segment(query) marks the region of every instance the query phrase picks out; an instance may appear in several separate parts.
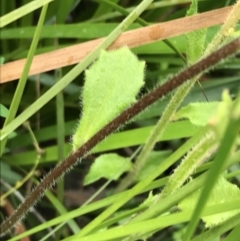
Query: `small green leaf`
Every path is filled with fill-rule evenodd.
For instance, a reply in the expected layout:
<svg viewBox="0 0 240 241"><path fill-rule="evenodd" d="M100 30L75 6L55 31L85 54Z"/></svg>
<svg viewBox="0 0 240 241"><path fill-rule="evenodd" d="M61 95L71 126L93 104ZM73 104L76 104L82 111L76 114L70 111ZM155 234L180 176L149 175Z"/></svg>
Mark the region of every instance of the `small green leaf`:
<svg viewBox="0 0 240 241"><path fill-rule="evenodd" d="M8 113L8 110L4 105L0 104L0 116L4 117L5 119Z"/></svg>
<svg viewBox="0 0 240 241"><path fill-rule="evenodd" d="M225 180L225 178L221 177L220 177L213 190L206 206L207 207L214 206L214 205L222 203L236 200L240 199L240 192L239 188L235 185ZM207 216L202 218L205 223L206 227L211 227L219 224L240 212L240 208L239 210L230 211L218 214ZM202 190L203 189L199 189L199 190L195 192L191 195L185 199L179 204L179 208L182 210L191 210L196 207L195 206L200 194Z"/></svg>
<svg viewBox="0 0 240 241"><path fill-rule="evenodd" d="M131 170L132 166L132 165L129 159L127 158L122 157L116 154L103 154L95 160L95 161L92 165L89 172L86 176L84 180L84 185L87 185L92 183L102 178L117 180L125 171L127 171Z"/></svg>
<svg viewBox="0 0 240 241"><path fill-rule="evenodd" d="M145 83L143 82L144 76L144 69L145 63L138 60L136 56L126 47L109 52L103 51L101 53L98 60L87 70L85 72L86 77L82 95L82 106L83 108L80 123L72 139L73 141L73 150L75 150L88 140L103 127L117 116L134 102L135 102L135 98L141 87Z"/></svg>
<svg viewBox="0 0 240 241"><path fill-rule="evenodd" d="M209 119L215 114L220 102L212 102L208 103L195 103L189 104L189 105L182 108L175 114L173 118L174 120L178 120L183 118L187 118L193 124L197 126L205 126L208 122Z"/></svg>

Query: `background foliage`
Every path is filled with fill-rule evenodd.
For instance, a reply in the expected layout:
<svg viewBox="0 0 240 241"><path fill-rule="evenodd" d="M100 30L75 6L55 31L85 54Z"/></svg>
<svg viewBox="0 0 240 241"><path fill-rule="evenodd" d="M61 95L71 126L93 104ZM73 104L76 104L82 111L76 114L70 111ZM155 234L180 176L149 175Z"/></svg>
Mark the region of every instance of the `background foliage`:
<svg viewBox="0 0 240 241"><path fill-rule="evenodd" d="M84 179L89 170L92 163L104 157L113 158L112 164L120 159L124 162L133 160L139 151L139 147L145 143L149 134L154 127L171 97L168 95L135 118L133 122L128 123L122 129L108 137L94 149L94 153L82 160L80 165L76 166L58 185L51 190L46 192L46 197L29 213L22 226L23 230L33 230L26 236L33 240L63 240L72 235L79 233L80 229L100 215L105 207L117 201L124 193L116 193L124 176L123 171L132 170L132 165L123 168L122 172L111 175L105 175L110 170L103 163L95 177ZM12 194L5 199L10 209L3 207L1 218L10 215L36 183L36 179L40 180L43 176L70 153L72 148L71 138L79 121L79 116L81 112L80 97L85 79L84 74L80 75L53 99L46 104L26 122L10 134L5 148L1 150L1 194L5 193L15 186ZM46 15L42 29L39 33L39 42L34 55L98 38L107 36L125 17L117 10L102 1L72 0L58 0L50 3ZM199 120L207 111L212 112L212 107L201 105L197 112L186 109L172 117L174 121L170 123L154 148L147 162L135 179L135 183L147 177L167 158L191 137L197 133L201 124L205 127L206 119ZM186 65L181 58L168 46L161 41L131 49L140 59L146 62L145 77L145 84L139 93L140 97L162 83L166 77L175 74ZM1 62L8 62L23 58L29 57L29 48L36 30L41 10L37 9L1 28L1 43L0 50ZM136 213L143 210L148 206L146 199L152 200L148 190L158 193L178 164L183 153L176 158L176 162L154 181L143 190L141 194L135 196L95 230L91 231L88 240L124 240L111 238L111 232L104 234L100 237L96 230L106 231L106 227L116 227L123 224ZM234 100L239 92L240 80L240 59L236 56L220 64L208 73L201 77L203 90L214 110L216 102L221 100L223 90L227 89ZM146 227L150 227L151 219L131 225L125 236L130 236L134 241L138 238L148 238L148 240L180 240L186 229L186 223L190 216L174 213L177 207L173 204L166 214L173 211L175 222L169 221L169 226L163 215L153 222L164 222L166 226L156 228L148 231ZM19 104L16 115L21 113L48 90L60 79L72 69L72 65L64 68L28 77ZM155 1L149 10L145 11L140 17L149 23L156 23L184 17L191 1L178 1ZM13 99L17 85L17 81L1 84L0 94L1 122L2 127ZM207 102L206 97L197 83L181 105L185 106L198 102ZM1 0L1 17L30 2L29 0L15 1ZM199 1L199 12L215 9L233 4L233 1L225 0L216 1ZM235 162L228 170L228 177L231 182L239 185L239 152ZM186 42L184 36L179 36L170 40L178 50L185 55L186 51ZM114 0L113 2L128 10L137 5L142 1ZM207 43L217 31L219 26L208 29L206 38ZM230 237L238 237L239 229L235 228L228 236L228 240L238 240ZM196 235L207 233L202 222L198 227ZM60 223L65 224L57 231L52 232L55 225ZM134 236L137 232L135 228L147 231L140 236ZM8 237L0 240L22 240L9 238L18 234L11 233ZM133 23L128 28L132 29L140 27L139 23ZM201 172L210 167L206 164L196 171ZM221 235L231 229L227 229L219 234L216 238L221 239ZM95 203L91 203L89 199L93 194ZM47 224L45 220L53 220ZM212 240L210 234L207 240ZM120 168L118 163L116 171ZM237 221L235 227L240 225Z"/></svg>

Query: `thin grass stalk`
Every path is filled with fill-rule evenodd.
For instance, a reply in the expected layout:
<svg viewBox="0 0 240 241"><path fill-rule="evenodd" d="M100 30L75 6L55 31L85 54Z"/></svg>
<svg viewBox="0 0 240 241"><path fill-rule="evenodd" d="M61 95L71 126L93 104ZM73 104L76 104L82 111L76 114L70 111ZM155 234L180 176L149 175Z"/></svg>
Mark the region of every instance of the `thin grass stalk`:
<svg viewBox="0 0 240 241"><path fill-rule="evenodd" d="M20 7L13 11L1 17L0 18L0 28L2 28L20 18L30 13L39 8L40 8L54 0L37 0L33 1L24 6Z"/></svg>

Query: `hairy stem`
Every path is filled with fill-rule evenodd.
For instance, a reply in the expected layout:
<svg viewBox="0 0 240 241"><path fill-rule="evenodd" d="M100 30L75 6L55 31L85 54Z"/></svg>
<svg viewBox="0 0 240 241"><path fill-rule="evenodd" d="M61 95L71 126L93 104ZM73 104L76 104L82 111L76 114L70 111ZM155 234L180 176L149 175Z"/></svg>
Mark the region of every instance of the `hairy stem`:
<svg viewBox="0 0 240 241"><path fill-rule="evenodd" d="M218 145L215 134L212 132L208 132L200 141L197 145L194 146L182 160L181 165L178 166L170 177L165 187L158 198L157 202L158 201L170 195L180 188L183 184L192 174L197 167L205 161L209 159L216 150Z"/></svg>

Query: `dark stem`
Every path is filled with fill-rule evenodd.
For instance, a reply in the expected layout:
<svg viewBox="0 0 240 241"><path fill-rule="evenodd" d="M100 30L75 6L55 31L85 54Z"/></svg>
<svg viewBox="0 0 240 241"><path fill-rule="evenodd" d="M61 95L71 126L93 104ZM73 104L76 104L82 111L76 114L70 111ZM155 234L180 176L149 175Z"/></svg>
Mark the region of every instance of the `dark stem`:
<svg viewBox="0 0 240 241"><path fill-rule="evenodd" d="M26 199L25 202L20 205L13 215L3 222L0 226L1 235L5 234L12 227L23 218L32 206L44 195L44 191L54 185L58 179L62 177L63 175L77 164L79 160L88 155L90 150L107 136L117 129L126 122L159 99L173 90L188 80L205 71L222 60L236 53L240 48L240 38L234 40L200 61L186 69L174 77L168 82L152 91L122 113L103 128L77 150L68 157L51 171L45 177Z"/></svg>

